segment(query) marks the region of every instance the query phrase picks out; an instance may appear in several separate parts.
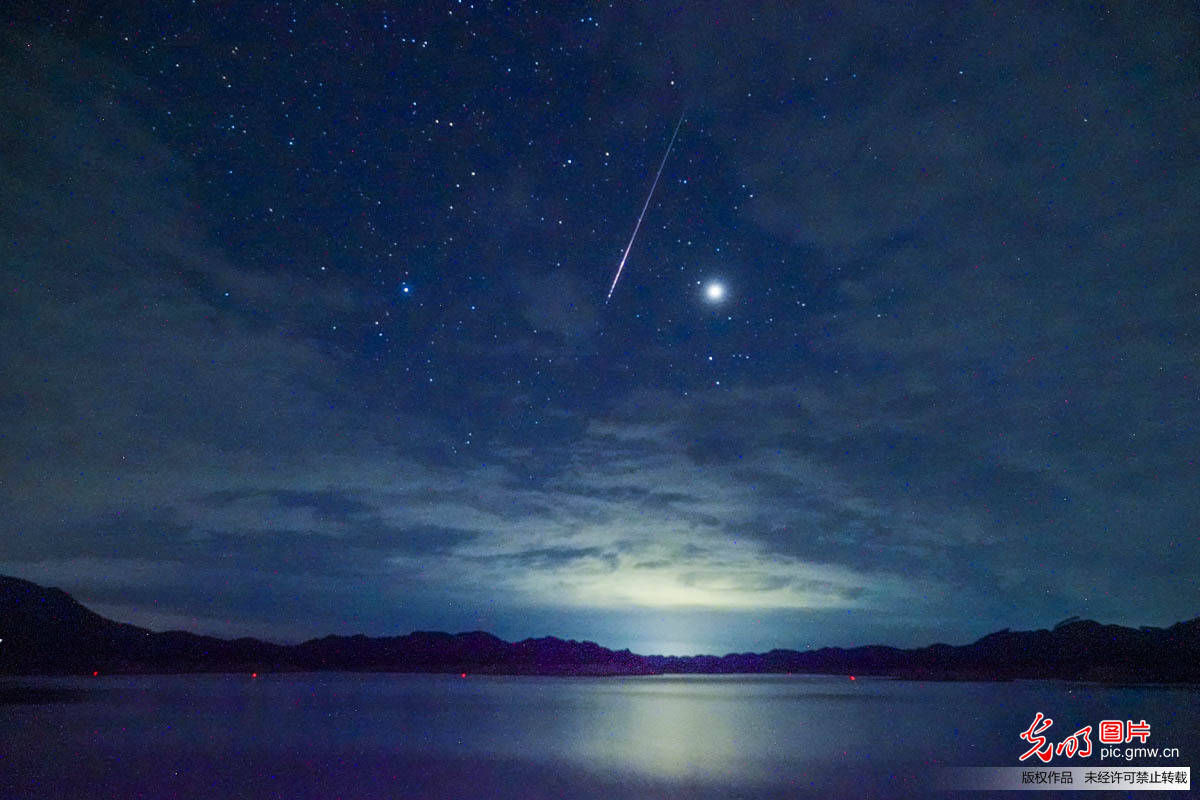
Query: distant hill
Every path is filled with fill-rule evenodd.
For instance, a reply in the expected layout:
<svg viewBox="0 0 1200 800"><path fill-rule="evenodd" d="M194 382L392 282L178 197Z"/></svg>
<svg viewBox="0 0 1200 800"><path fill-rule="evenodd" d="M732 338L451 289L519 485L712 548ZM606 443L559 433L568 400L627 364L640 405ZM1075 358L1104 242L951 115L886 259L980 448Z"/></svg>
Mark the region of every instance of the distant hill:
<svg viewBox="0 0 1200 800"><path fill-rule="evenodd" d="M459 633L417 632L398 637L330 636L285 646L248 638L227 640L180 631L158 632L105 619L81 605L64 592L15 578L0 577L0 674L47 674L315 671L465 672L479 674L594 675L788 673L879 675L926 680L1004 680L1020 678L1159 683L1200 682L1200 617L1165 628L1132 628L1071 619L1050 630L996 632L965 646L937 644L911 650L882 646L695 656L642 656L626 650L612 651L593 643L547 637L510 643L484 632Z"/></svg>

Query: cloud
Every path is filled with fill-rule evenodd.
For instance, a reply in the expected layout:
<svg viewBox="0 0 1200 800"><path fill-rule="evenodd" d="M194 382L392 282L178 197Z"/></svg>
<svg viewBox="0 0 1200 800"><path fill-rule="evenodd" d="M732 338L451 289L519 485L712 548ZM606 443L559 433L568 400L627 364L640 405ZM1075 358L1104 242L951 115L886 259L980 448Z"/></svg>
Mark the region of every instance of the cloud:
<svg viewBox="0 0 1200 800"><path fill-rule="evenodd" d="M222 490L208 493L196 499L197 505L224 508L258 498L270 501L284 509L302 509L310 511L315 518L322 521L346 523L352 519L378 511L375 507L353 498L345 490L302 491L275 489L257 491L245 490Z"/></svg>

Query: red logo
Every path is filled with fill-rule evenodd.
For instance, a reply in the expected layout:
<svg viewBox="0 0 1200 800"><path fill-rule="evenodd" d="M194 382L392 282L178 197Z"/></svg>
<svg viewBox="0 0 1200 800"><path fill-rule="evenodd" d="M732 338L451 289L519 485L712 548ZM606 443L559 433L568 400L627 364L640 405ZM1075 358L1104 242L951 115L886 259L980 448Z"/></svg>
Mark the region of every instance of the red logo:
<svg viewBox="0 0 1200 800"><path fill-rule="evenodd" d="M1082 727L1055 745L1045 734L1054 721L1038 711L1032 724L1019 737L1032 746L1018 757L1021 762L1035 756L1044 763L1049 763L1055 755L1071 758L1077 756L1084 758L1092 755L1092 724ZM1144 744L1150 735L1150 724L1143 719L1138 722L1107 719L1097 725L1100 744L1118 744L1132 742L1135 737Z"/></svg>
<svg viewBox="0 0 1200 800"><path fill-rule="evenodd" d="M1150 734L1150 726L1144 719L1136 723L1131 720L1102 720L1099 724L1099 741L1104 744L1114 744L1131 743L1136 736L1141 743L1145 743Z"/></svg>

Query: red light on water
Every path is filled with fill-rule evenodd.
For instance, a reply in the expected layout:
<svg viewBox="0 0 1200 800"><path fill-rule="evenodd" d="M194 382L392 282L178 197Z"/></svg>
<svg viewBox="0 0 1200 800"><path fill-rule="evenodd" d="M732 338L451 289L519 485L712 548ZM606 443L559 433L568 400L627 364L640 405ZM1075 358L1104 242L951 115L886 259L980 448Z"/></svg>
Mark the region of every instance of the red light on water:
<svg viewBox="0 0 1200 800"><path fill-rule="evenodd" d="M854 675L850 675L849 678L851 681L855 681L856 679Z"/></svg>
<svg viewBox="0 0 1200 800"><path fill-rule="evenodd" d="M258 678L258 674L257 672L253 672L251 676L253 680Z"/></svg>
<svg viewBox="0 0 1200 800"><path fill-rule="evenodd" d="M464 672L465 673L461 673L460 677L462 678L466 678L467 676L468 675Z"/></svg>
<svg viewBox="0 0 1200 800"><path fill-rule="evenodd" d="M99 673L97 672L99 671L93 671L93 677L97 677Z"/></svg>

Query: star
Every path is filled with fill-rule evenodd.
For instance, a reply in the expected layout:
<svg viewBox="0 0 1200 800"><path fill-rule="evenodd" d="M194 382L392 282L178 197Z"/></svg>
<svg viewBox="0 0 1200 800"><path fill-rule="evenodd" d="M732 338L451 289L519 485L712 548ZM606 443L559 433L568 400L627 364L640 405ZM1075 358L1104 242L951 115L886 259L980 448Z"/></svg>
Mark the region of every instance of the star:
<svg viewBox="0 0 1200 800"><path fill-rule="evenodd" d="M726 289L724 285L717 281L711 281L704 287L704 295L707 301L711 303L717 303L723 300L726 294Z"/></svg>

